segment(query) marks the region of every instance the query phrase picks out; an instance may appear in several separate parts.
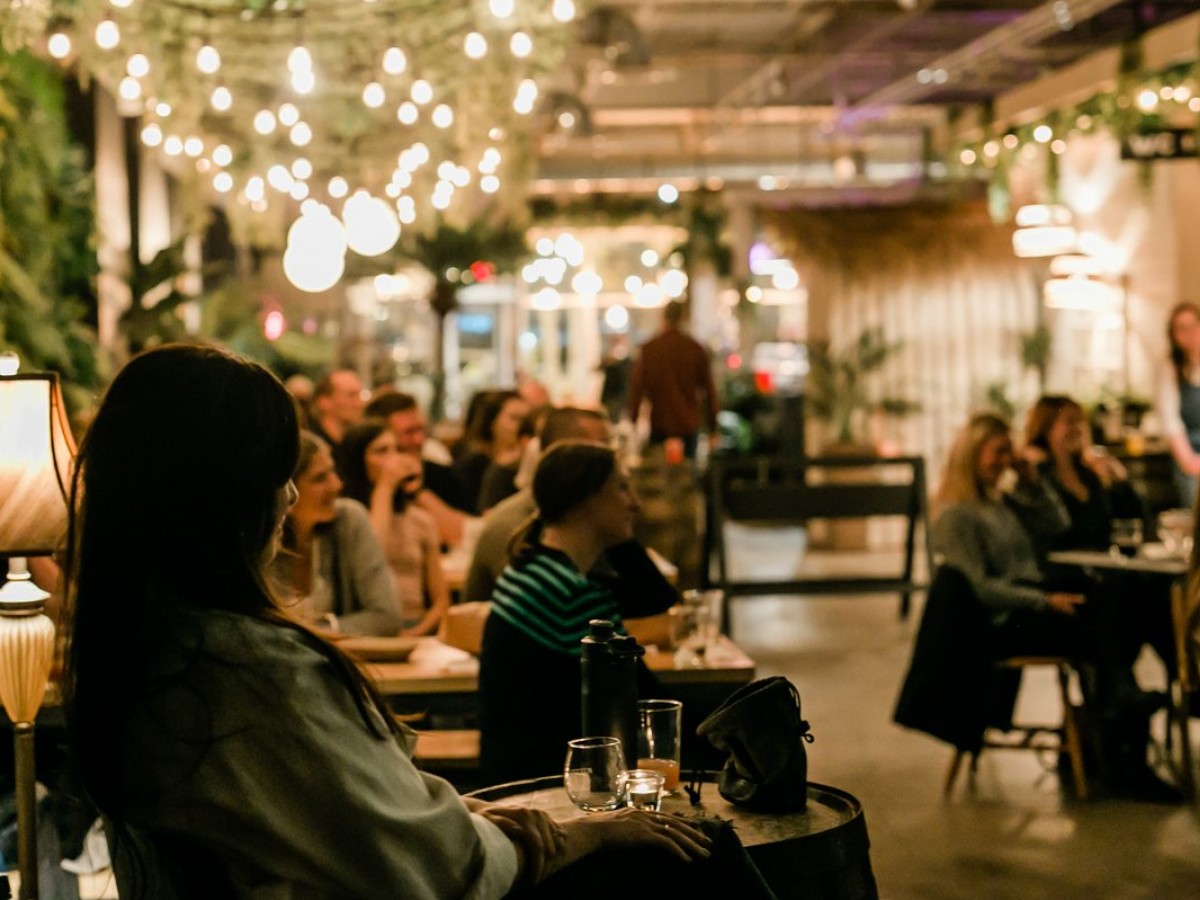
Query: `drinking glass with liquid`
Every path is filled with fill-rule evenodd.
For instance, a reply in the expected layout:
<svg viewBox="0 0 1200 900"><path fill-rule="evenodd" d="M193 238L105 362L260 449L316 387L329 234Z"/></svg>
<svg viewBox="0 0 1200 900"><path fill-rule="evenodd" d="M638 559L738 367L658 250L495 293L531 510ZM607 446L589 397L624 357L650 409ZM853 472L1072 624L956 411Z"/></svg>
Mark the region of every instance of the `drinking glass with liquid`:
<svg viewBox="0 0 1200 900"><path fill-rule="evenodd" d="M1135 518L1117 518L1112 520L1110 553L1114 555L1120 554L1129 557L1136 556L1143 541L1143 524L1141 519Z"/></svg>
<svg viewBox="0 0 1200 900"><path fill-rule="evenodd" d="M679 784L682 723L682 703L676 700L652 699L638 702L639 723L637 768L661 772L664 777L664 790L669 793L676 790Z"/></svg>

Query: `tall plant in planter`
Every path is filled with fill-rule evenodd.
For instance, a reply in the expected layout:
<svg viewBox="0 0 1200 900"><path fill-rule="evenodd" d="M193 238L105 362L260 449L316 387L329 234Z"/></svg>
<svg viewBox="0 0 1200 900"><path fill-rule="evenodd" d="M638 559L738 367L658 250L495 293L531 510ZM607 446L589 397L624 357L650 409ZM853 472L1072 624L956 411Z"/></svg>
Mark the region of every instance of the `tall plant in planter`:
<svg viewBox="0 0 1200 900"><path fill-rule="evenodd" d="M879 388L877 375L887 361L902 345L898 342L887 342L880 327L872 327L863 330L853 342L845 347L835 348L827 341L817 341L809 346L810 370L806 390L806 407L810 413L830 426L834 442L844 449L863 446L866 442L869 417L874 413L895 416L909 415L919 410L919 403L893 393L889 387Z"/></svg>
<svg viewBox="0 0 1200 900"><path fill-rule="evenodd" d="M435 419L442 416L445 397L444 334L446 317L458 309L458 290L467 284L463 277L471 278L471 267L478 263L490 265L497 272L510 272L527 252L523 230L507 222L494 224L480 217L461 230L442 221L431 233L417 233L400 247L400 253L425 267L435 278L429 302L436 316L433 397L431 413Z"/></svg>
<svg viewBox="0 0 1200 900"><path fill-rule="evenodd" d="M57 69L24 52L0 52L0 350L16 351L25 368L59 372L68 404L75 410L86 406L100 379L94 331L85 324L97 269L94 242L93 192L84 149L73 140L67 127L65 89Z"/></svg>

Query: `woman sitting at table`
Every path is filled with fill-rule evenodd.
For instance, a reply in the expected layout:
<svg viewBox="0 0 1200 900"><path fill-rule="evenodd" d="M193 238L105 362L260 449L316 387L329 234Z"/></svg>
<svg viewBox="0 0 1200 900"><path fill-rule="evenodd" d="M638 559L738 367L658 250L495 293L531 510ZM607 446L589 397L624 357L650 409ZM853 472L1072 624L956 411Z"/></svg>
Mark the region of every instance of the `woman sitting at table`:
<svg viewBox="0 0 1200 900"><path fill-rule="evenodd" d="M417 457L399 452L394 435L386 422L380 419L369 419L347 431L338 453L338 467L344 482L343 495L363 504L368 510L372 527L389 563L402 616L401 634L414 636L434 633L450 604L450 593L442 572L437 527L432 517L412 501L422 488L422 461Z"/></svg>
<svg viewBox="0 0 1200 900"><path fill-rule="evenodd" d="M934 501L933 547L941 565L954 567L965 575L977 599L986 610L991 650L997 658L1032 655L1064 655L1078 662L1090 703L1103 721L1099 729L1107 750L1109 770L1105 774L1112 788L1148 799L1177 800L1178 792L1158 780L1146 763L1147 715L1161 703L1162 696L1138 690L1126 641L1111 640L1130 631L1127 605L1104 597L1088 599L1077 589L1061 590L1043 580L1027 523L1047 536L1068 528L1061 507L1030 466L1020 466L1019 477L1013 478L1014 455L1008 423L992 413L974 415L952 443ZM1007 491L1003 485L1009 479L1017 483Z"/></svg>
<svg viewBox="0 0 1200 900"><path fill-rule="evenodd" d="M264 368L214 348L171 345L137 356L116 376L79 453L71 556L73 613L64 688L71 744L82 785L105 817L121 898L158 898L498 898L551 876L544 891L577 870L567 865L598 850L621 848L622 855L596 857L613 871L627 872L627 848L640 848L653 857L637 875L666 897L666 884L703 891L713 865L684 863L708 855L709 839L686 820L635 810L596 814L558 825L539 812L464 801L446 781L417 771L409 757L412 739L356 667L331 645L280 610L264 575L297 490L290 480L300 454L295 409L283 386ZM559 891L528 896L578 896L560 883Z"/></svg>
<svg viewBox="0 0 1200 900"><path fill-rule="evenodd" d="M284 594L294 599L296 616L334 633L385 636L396 635L402 626L401 610L388 564L365 509L357 501L340 497L343 485L328 447L318 436L302 431L297 466L293 478L299 497L287 512L283 528L283 549L274 562L275 571L284 586Z"/></svg>
<svg viewBox="0 0 1200 900"><path fill-rule="evenodd" d="M515 390L497 390L488 392L478 403L468 424L462 451L456 460L455 471L464 487L465 494L475 511L482 512L480 504L484 476L491 465L511 466L514 474L521 455L520 431L522 423L528 412L528 405Z"/></svg>
<svg viewBox="0 0 1200 900"><path fill-rule="evenodd" d="M631 539L639 506L625 470L610 447L589 441L568 440L555 443L539 460L532 485L537 516L514 536L512 560L495 585L491 613L485 626L480 664L481 762L490 779L505 780L546 775L561 770L567 741L581 735L581 643L591 619L609 619L624 631L617 602L608 586L586 576L604 550ZM643 667L643 677L653 684Z"/></svg>

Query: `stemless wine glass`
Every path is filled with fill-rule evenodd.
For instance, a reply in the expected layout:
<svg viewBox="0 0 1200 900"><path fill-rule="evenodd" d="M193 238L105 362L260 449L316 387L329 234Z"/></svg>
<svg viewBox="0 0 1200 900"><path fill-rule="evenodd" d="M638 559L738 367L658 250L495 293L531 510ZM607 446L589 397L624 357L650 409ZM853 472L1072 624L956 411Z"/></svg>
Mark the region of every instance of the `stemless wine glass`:
<svg viewBox="0 0 1200 900"><path fill-rule="evenodd" d="M564 783L568 796L577 807L587 812L611 810L618 808L623 800L625 781L624 762L620 739L612 737L586 737L569 741L564 770Z"/></svg>

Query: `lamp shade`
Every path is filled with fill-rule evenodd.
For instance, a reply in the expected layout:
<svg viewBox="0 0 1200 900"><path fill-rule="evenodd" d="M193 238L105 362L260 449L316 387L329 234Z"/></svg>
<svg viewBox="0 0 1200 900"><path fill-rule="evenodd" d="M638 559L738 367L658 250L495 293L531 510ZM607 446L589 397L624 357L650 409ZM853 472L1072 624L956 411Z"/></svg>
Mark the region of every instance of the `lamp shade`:
<svg viewBox="0 0 1200 900"><path fill-rule="evenodd" d="M47 555L61 546L68 519L67 494L75 448L67 422L57 376L52 373L0 376L0 555L9 556Z"/></svg>

